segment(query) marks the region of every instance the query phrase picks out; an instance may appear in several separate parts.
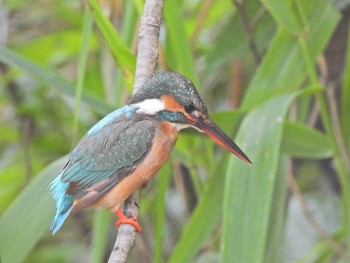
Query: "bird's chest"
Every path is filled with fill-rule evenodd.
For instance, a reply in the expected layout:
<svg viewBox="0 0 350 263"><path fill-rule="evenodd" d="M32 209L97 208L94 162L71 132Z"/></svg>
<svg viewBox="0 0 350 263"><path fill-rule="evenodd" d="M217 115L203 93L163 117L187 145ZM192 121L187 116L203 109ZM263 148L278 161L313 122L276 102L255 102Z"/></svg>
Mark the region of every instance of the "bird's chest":
<svg viewBox="0 0 350 263"><path fill-rule="evenodd" d="M169 158L178 136L178 133L175 127L168 123L162 123L155 136L153 140L151 149L148 155L140 165L138 169L142 178L146 181L156 174Z"/></svg>
<svg viewBox="0 0 350 263"><path fill-rule="evenodd" d="M119 208L122 202L126 199L137 189L143 184L146 183L156 174L169 158L169 157L178 137L178 133L175 127L167 123L162 123L155 134L150 150L147 155L134 171L120 182L110 191L94 204L96 206L103 206L115 211Z"/></svg>

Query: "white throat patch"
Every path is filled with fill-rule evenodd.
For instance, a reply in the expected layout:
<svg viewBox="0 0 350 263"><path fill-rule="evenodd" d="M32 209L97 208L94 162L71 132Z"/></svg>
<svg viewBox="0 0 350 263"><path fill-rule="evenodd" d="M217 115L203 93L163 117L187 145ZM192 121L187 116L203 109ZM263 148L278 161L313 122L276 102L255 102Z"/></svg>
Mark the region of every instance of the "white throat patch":
<svg viewBox="0 0 350 263"><path fill-rule="evenodd" d="M171 126L172 126L176 128L178 132L179 131L183 129L189 128L193 127L189 124L172 123L171 124L170 122Z"/></svg>
<svg viewBox="0 0 350 263"><path fill-rule="evenodd" d="M139 113L143 113L149 115L154 115L159 112L163 110L165 110L165 106L161 99L147 99L143 101L135 104L134 105L138 107L137 111L135 112Z"/></svg>
<svg viewBox="0 0 350 263"><path fill-rule="evenodd" d="M171 125L177 129L177 131L180 131L184 129L191 128L192 128L200 132L204 132L203 131L196 127L192 125L188 124L175 123L171 123Z"/></svg>

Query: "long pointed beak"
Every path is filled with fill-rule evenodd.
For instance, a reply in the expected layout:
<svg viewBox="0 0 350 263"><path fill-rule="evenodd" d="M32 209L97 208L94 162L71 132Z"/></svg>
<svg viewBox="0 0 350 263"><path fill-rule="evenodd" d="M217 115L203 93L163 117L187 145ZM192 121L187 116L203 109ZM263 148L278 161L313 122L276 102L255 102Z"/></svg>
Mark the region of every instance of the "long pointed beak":
<svg viewBox="0 0 350 263"><path fill-rule="evenodd" d="M229 151L245 162L251 165L252 165L252 163L242 150L233 142L231 138L222 131L214 122L210 120L211 123L209 124L198 118L194 119L191 119L196 127L204 132L209 136L216 142L221 146Z"/></svg>

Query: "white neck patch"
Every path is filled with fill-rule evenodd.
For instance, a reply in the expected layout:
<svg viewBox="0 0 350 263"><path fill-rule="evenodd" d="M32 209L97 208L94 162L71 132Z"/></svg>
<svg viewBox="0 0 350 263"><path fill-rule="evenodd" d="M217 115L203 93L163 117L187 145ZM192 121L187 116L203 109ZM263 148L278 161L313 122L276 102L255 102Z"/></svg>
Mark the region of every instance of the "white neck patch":
<svg viewBox="0 0 350 263"><path fill-rule="evenodd" d="M134 104L134 106L138 107L137 111L135 112L140 113L141 113L149 115L154 115L159 112L163 110L165 110L165 106L161 99L157 99L156 98L152 99L147 99L141 102Z"/></svg>
<svg viewBox="0 0 350 263"><path fill-rule="evenodd" d="M177 129L177 131L183 130L182 129L190 128L193 126L189 124L173 123L171 123L169 124Z"/></svg>
<svg viewBox="0 0 350 263"><path fill-rule="evenodd" d="M180 131L187 128L192 128L200 132L204 132L203 131L196 127L192 125L188 124L175 123L171 123L171 125L177 129L177 131Z"/></svg>

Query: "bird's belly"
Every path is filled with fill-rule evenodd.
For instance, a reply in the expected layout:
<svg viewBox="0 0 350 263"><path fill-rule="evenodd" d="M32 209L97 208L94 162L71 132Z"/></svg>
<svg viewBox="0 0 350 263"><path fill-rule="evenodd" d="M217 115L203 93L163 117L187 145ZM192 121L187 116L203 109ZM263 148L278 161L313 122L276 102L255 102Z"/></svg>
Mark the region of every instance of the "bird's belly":
<svg viewBox="0 0 350 263"><path fill-rule="evenodd" d="M178 136L177 130L169 124L163 123L153 141L150 152L131 174L126 177L107 193L95 202L93 206L105 207L115 212L126 199L144 183L148 182L161 168L169 158Z"/></svg>

